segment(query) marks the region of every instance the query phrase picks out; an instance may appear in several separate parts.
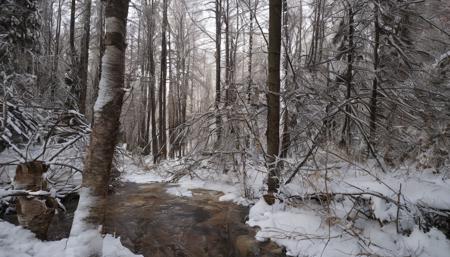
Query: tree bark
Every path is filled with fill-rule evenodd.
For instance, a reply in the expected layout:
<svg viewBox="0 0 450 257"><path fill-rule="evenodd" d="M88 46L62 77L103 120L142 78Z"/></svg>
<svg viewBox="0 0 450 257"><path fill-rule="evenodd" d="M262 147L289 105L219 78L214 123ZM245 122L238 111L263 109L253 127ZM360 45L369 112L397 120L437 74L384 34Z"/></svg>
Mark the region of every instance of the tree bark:
<svg viewBox="0 0 450 257"><path fill-rule="evenodd" d="M250 19L249 26L249 34L248 45L249 43L248 50L248 65L247 69L248 71L247 84L248 82L247 89L247 96L248 104L252 105L253 103L252 99L253 87L252 63L253 57L253 35L254 31L253 24L254 15L253 12L257 10L250 10L249 14L250 16L249 21ZM252 8L252 0L249 0L249 8Z"/></svg>
<svg viewBox="0 0 450 257"><path fill-rule="evenodd" d="M61 23L62 15L62 8L63 0L59 0L58 3L57 20L55 38L55 49L53 55L53 60L51 72L51 82L50 80L51 86L50 99L53 103L55 101L57 86L58 85L57 81L57 77L59 64L60 42Z"/></svg>
<svg viewBox="0 0 450 257"><path fill-rule="evenodd" d="M76 4L76 0L72 0L71 5L70 25L70 36L69 41L71 52L72 57L73 59L76 55L75 44L75 16Z"/></svg>
<svg viewBox="0 0 450 257"><path fill-rule="evenodd" d="M284 89L286 91L292 91L288 74L288 68L289 48L290 44L288 26L288 9L287 0L282 0L283 25L284 43L284 50L283 54L284 54L283 62L284 82L285 82ZM289 126L290 120L289 114L288 101L285 101L285 105L283 121L283 125L282 140L281 145L280 158L284 158L288 156L287 155L290 145L290 130Z"/></svg>
<svg viewBox="0 0 450 257"><path fill-rule="evenodd" d="M163 0L163 14L161 42L161 71L160 76L159 99L159 149L158 160L165 159L167 155L166 132L166 93L167 71L167 42L166 34L168 22L167 18L168 0Z"/></svg>
<svg viewBox="0 0 450 257"><path fill-rule="evenodd" d="M351 5L348 8L348 33L347 37L348 37L347 59L347 63L346 86L347 84L346 93L346 98L345 98L347 102L345 108L345 118L343 127L342 132L340 145L348 150L351 143L351 119L350 114L352 110L350 101L352 88L353 78L353 57L354 47L353 43L354 23L353 25L354 20L354 16L353 11Z"/></svg>
<svg viewBox="0 0 450 257"><path fill-rule="evenodd" d="M70 24L69 37L70 53L70 57L71 67L69 75L70 77L66 84L71 87L70 89L71 95L70 100L65 104L70 108L75 109L77 105L78 86L78 66L77 55L75 45L75 24L76 4L76 0L72 0L71 3Z"/></svg>
<svg viewBox="0 0 450 257"><path fill-rule="evenodd" d="M372 92L370 106L370 137L369 143L373 146L375 142L376 127L377 115L377 109L378 83L378 76L379 56L378 52L379 48L380 29L379 24L379 2L377 1L374 7L374 40L373 57L373 61L374 77L372 83Z"/></svg>
<svg viewBox="0 0 450 257"><path fill-rule="evenodd" d="M225 14L224 14L225 36L225 88L226 92L225 99L225 105L229 107L231 100L231 94L230 90L231 90L230 86L231 78L231 64L230 43L230 5L229 0L226 0L225 4L226 4Z"/></svg>
<svg viewBox="0 0 450 257"><path fill-rule="evenodd" d="M99 90L99 95L94 107L94 123L87 155L83 177L83 186L91 188L96 195L104 195L107 191L116 140L119 133L119 120L123 98L124 68L126 41L126 20L128 12L128 0L111 0L107 2L105 11L106 19L105 52L102 61L102 72Z"/></svg>
<svg viewBox="0 0 450 257"><path fill-rule="evenodd" d="M80 57L80 74L79 107L80 113L85 114L86 112L86 102L88 71L89 51L90 29L91 7L91 0L85 0L84 4L85 6L83 22L83 33L81 41L80 52L81 50Z"/></svg>
<svg viewBox="0 0 450 257"><path fill-rule="evenodd" d="M158 156L158 143L157 132L156 111L156 107L155 88L156 78L154 54L154 46L153 42L154 30L154 21L155 15L154 0L151 0L151 15L148 19L148 23L150 27L148 33L149 33L147 37L149 41L149 68L150 78L149 91L150 89L149 95L150 99L149 100L149 112L151 111L150 117L151 119L151 144L152 148L153 162L156 163Z"/></svg>
<svg viewBox="0 0 450 257"><path fill-rule="evenodd" d="M215 58L216 64L216 74L215 83L216 95L215 97L216 127L217 138L216 145L220 145L222 138L222 118L220 113L221 91L221 28L222 22L221 20L222 10L221 6L223 1L219 0L215 0L215 10L216 32L215 40L216 50Z"/></svg>
<svg viewBox="0 0 450 257"><path fill-rule="evenodd" d="M96 29L96 39L95 39L97 47L96 51L94 64L95 64L93 76L92 87L93 87L91 99L91 103L90 107L92 112L91 123L94 121L93 108L98 95L99 84L101 76L101 62L104 52L104 5L102 0L97 0L96 4L96 8L97 20L95 25Z"/></svg>
<svg viewBox="0 0 450 257"><path fill-rule="evenodd" d="M280 59L281 37L281 14L282 6L280 0L269 0L269 36L268 59L267 98L268 111L267 114L267 129L266 133L267 143L267 165L269 174L268 179L268 191L269 195L277 192L279 185L278 171L277 158L279 154L279 147L280 105Z"/></svg>

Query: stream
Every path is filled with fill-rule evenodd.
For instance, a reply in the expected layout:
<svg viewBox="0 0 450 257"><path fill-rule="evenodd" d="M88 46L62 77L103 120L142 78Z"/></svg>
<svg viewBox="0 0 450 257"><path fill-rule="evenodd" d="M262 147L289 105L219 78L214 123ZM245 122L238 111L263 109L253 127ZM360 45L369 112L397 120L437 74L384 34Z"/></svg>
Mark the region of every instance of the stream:
<svg viewBox="0 0 450 257"><path fill-rule="evenodd" d="M103 226L103 232L119 237L123 245L135 253L148 257L248 257L252 256L271 257L285 256L284 251L271 241L259 242L255 240L256 228L251 228L245 224L248 207L237 205L231 202L218 201L222 192L200 189L192 189L192 197L182 197L169 194L167 190L178 185L159 183L140 184L128 182L123 182L114 188L114 192L108 195ZM69 236L74 214L79 198L75 193L61 200L68 211L57 213L53 218L47 234L47 240L58 240ZM1 218L17 225L17 216L12 213Z"/></svg>
<svg viewBox="0 0 450 257"><path fill-rule="evenodd" d="M244 224L249 208L228 202L222 202L217 199L223 194L215 191L200 189L192 189L192 197L178 197L166 193L167 189L177 185L172 185L161 183L146 184L124 183L108 198L104 230L109 233L121 237L122 244L136 253L140 253L147 257L180 257L184 256L195 257L212 256L216 257L275 256L284 256L281 249L271 242L257 242L254 238L256 230Z"/></svg>

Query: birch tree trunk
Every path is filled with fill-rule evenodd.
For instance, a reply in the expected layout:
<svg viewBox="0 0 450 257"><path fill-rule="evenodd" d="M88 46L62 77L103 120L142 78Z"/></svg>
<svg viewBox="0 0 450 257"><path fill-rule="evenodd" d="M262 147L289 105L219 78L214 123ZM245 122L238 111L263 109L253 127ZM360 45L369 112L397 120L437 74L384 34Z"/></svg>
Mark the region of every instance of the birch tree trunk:
<svg viewBox="0 0 450 257"><path fill-rule="evenodd" d="M281 14L282 6L280 0L269 0L269 35L268 60L267 99L268 110L267 117L267 129L266 133L267 143L267 165L269 174L267 183L269 196L278 191L279 184L277 158L279 154L279 146L280 140L279 136L280 116L280 59L281 37ZM266 201L270 204L272 202Z"/></svg>
<svg viewBox="0 0 450 257"><path fill-rule="evenodd" d="M105 52L102 61L102 73L99 88L99 95L94 107L94 125L92 129L91 140L85 165L85 171L83 178L83 185L92 188L99 195L104 195L107 190L110 169L114 151L115 143L119 129L119 120L124 92L123 88L124 78L124 69L125 51L126 21L128 4L128 0L116 0L107 2L105 13L106 17Z"/></svg>
<svg viewBox="0 0 450 257"><path fill-rule="evenodd" d="M94 56L93 66L94 66L92 85L92 92L90 100L90 104L89 107L91 112L90 119L92 124L94 119L93 111L94 105L98 95L98 91L101 74L101 60L103 56L104 52L104 5L102 0L96 0L96 13L97 19L95 23L95 38L96 50Z"/></svg>
<svg viewBox="0 0 450 257"><path fill-rule="evenodd" d="M105 51L102 61L102 71L99 89L99 94L94 107L94 122L83 175L83 180L79 204L76 211L70 236L67 244L65 256L79 257L94 256L102 256L102 238L98 231L104 217L104 199L107 194L116 140L119 133L120 117L124 91L125 52L126 44L126 26L129 0L108 0L106 4L105 14L106 18Z"/></svg>

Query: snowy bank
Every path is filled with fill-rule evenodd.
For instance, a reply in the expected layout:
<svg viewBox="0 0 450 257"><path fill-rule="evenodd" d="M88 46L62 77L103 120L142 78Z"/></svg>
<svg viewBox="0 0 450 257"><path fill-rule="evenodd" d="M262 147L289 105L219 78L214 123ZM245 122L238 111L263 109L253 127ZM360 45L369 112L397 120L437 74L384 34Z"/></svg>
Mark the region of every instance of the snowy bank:
<svg viewBox="0 0 450 257"><path fill-rule="evenodd" d="M252 207L250 211L248 225L260 227L256 236L258 240L265 240L270 239L287 248L287 254L291 256L308 256L337 257L360 256L400 256L433 257L447 257L450 251L450 242L441 231L433 228L427 233L421 231L416 227L409 236L398 234L394 224L389 224L381 227L375 221L360 221L356 224L350 224L335 217L327 217L322 215L317 210L289 207L278 202L270 206L262 199ZM332 226L328 226L331 222Z"/></svg>
<svg viewBox="0 0 450 257"><path fill-rule="evenodd" d="M2 221L0 221L0 257L59 257L66 256L67 239L63 239L58 241L42 241L36 238L34 234L28 230L10 223ZM107 235L102 239L103 257L137 257L143 255L136 255L122 245L119 238L115 238L111 235Z"/></svg>

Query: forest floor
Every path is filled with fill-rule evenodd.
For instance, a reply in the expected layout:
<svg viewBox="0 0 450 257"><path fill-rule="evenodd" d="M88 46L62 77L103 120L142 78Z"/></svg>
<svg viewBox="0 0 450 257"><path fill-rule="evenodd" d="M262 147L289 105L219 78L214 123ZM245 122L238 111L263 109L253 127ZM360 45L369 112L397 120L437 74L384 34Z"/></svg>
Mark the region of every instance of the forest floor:
<svg viewBox="0 0 450 257"><path fill-rule="evenodd" d="M434 174L430 171L397 170L387 174L373 172L374 167L337 164L325 174L304 172L290 184L281 186L280 199L272 206L267 205L261 197L264 192L264 176L263 168L247 166L246 187L242 185L242 174L233 172L223 173L218 166L207 162L193 167L180 160L168 161L154 167L149 160L135 160L124 155L120 163L121 176L108 201L104 230L108 233L103 240L103 254L108 257L143 256L238 256L236 252L255 251L267 252L269 256L278 256L281 249L271 243L267 243L269 239L285 249L288 256L306 256L341 257L366 255L383 256L447 257L450 251L449 228L420 228L415 222L415 211L434 210L439 217L439 210L450 210L450 190L448 173ZM66 238L49 241L38 240L30 231L0 220L0 257L63 256L67 242ZM334 199L327 204L313 197L319 192L331 194ZM391 200L400 199L402 210ZM409 231L404 233L397 233L398 226ZM370 176L364 169L371 170ZM364 217L368 212L372 217Z"/></svg>

